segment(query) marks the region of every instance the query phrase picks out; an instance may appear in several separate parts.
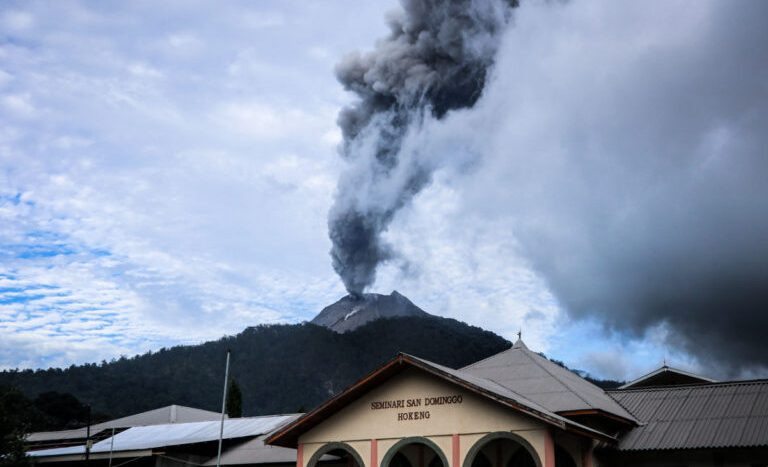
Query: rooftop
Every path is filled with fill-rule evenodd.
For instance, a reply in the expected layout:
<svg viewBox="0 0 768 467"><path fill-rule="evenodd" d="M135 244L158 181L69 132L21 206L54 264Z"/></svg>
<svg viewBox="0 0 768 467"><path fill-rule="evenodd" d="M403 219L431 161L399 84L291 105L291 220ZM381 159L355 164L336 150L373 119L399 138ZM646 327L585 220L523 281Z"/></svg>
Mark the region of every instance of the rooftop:
<svg viewBox="0 0 768 467"><path fill-rule="evenodd" d="M637 418L642 423L620 439L616 449L623 451L768 446L768 379L759 380L619 390L609 391L608 394Z"/></svg>
<svg viewBox="0 0 768 467"><path fill-rule="evenodd" d="M634 422L634 417L613 399L607 395L603 389L589 382L571 371L556 364L529 349L520 338L510 349L460 369L461 373L483 378L494 382L544 407L551 412L559 413L586 410L594 410L604 412Z"/></svg>

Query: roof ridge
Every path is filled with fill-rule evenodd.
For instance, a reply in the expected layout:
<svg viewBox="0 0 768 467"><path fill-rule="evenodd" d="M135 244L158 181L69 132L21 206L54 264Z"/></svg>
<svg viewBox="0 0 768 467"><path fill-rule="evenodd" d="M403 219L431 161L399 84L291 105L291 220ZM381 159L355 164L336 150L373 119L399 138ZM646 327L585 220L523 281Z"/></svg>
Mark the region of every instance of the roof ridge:
<svg viewBox="0 0 768 467"><path fill-rule="evenodd" d="M512 344L509 348L495 354L489 356L477 361L465 366L458 369L456 370L463 370L471 368L484 362L488 360L513 350L519 350L519 348L515 348Z"/></svg>
<svg viewBox="0 0 768 467"><path fill-rule="evenodd" d="M692 383L658 386L652 386L633 388L621 389L617 388L604 390L608 393L623 393L647 391L678 390L697 388L702 388L716 386L735 386L755 384L768 384L768 378L762 378L758 379L725 381L719 381L707 383Z"/></svg>

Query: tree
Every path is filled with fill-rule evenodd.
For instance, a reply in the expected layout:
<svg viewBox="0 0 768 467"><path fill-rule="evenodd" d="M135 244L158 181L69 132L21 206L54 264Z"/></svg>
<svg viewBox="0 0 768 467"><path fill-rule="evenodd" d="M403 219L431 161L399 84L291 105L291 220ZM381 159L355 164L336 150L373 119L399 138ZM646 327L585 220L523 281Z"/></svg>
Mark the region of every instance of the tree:
<svg viewBox="0 0 768 467"><path fill-rule="evenodd" d="M65 429L79 427L86 423L88 419L88 407L83 404L75 397L71 394L54 391L48 391L38 395L34 400L34 404L39 410L45 414L47 423L47 429Z"/></svg>
<svg viewBox="0 0 768 467"><path fill-rule="evenodd" d="M0 386L0 467L18 467L30 465L24 451L24 437L29 428L29 423L28 419L33 410L31 402L19 391L11 387Z"/></svg>
<svg viewBox="0 0 768 467"><path fill-rule="evenodd" d="M226 411L230 418L238 418L242 416L242 393L239 386L235 380L231 378L226 405Z"/></svg>

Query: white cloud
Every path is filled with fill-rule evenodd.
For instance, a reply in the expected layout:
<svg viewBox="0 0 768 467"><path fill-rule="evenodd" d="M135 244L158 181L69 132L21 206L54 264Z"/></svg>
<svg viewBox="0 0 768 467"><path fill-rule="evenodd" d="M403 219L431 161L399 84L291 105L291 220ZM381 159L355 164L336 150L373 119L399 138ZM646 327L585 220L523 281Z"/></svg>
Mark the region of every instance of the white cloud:
<svg viewBox="0 0 768 467"><path fill-rule="evenodd" d="M34 105L32 104L30 96L25 94L10 94L2 96L2 106L8 113L15 117L22 119L26 119L34 117L37 111Z"/></svg>
<svg viewBox="0 0 768 467"><path fill-rule="evenodd" d="M12 32L17 32L27 30L33 27L35 23L34 15L26 11L16 10L9 10L2 13L0 23L8 30Z"/></svg>

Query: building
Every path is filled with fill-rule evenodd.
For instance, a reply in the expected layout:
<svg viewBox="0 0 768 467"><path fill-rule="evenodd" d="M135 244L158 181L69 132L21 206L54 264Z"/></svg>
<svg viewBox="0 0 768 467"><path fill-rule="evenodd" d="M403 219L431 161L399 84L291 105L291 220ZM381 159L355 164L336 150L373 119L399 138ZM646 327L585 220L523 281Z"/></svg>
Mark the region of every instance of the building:
<svg viewBox="0 0 768 467"><path fill-rule="evenodd" d="M221 413L178 405L170 405L164 407L92 425L88 428L84 427L75 429L32 433L27 436L25 440L27 450L38 450L59 447L85 445L87 439L97 442L132 427L220 420Z"/></svg>
<svg viewBox="0 0 768 467"><path fill-rule="evenodd" d="M284 425L265 439L268 444L297 449L296 467L315 467L321 457L330 454L344 460L349 467L574 467L651 465L661 467L706 466L768 466L768 380L719 382L665 367L611 392L603 390L532 351L519 339L511 349L457 370L402 353L316 409Z"/></svg>
<svg viewBox="0 0 768 467"><path fill-rule="evenodd" d="M112 436L110 427L107 435L92 445L87 455L84 442L78 445L44 449L31 449L27 452L34 464L43 464L47 467L70 467L86 464L90 466L115 466L130 462L132 466L161 467L216 465L222 414L175 406L170 407L176 407L176 419L169 422L159 415L167 411L167 407L106 423L110 425L125 425L127 419L135 423L143 424L122 429ZM295 465L295 450L264 445L263 437L284 424L296 419L299 414L224 419L223 444L221 465L272 467L291 467ZM48 432L46 437L67 436L71 430L60 432ZM332 463L333 457L327 456L320 460L325 464ZM199 416L210 419L206 421L188 421ZM39 434L32 434L30 439L40 439ZM212 421L210 414L216 415Z"/></svg>
<svg viewBox="0 0 768 467"><path fill-rule="evenodd" d="M402 353L307 414L280 415L226 420L221 465L264 467L390 467L600 467L627 466L679 467L696 466L731 467L768 467L768 380L718 382L666 366L613 390L606 391L532 351L519 339L510 349L460 369L452 369ZM216 466L220 414L175 406L176 419L170 420L174 411L164 408L91 427L103 437L89 451L87 466L118 467L129 462L136 467ZM52 467L83 465L86 455L84 444L30 451L33 462ZM31 434L30 441L55 443L75 433ZM187 421L191 417L209 417L217 420ZM110 430L128 422L142 425Z"/></svg>

